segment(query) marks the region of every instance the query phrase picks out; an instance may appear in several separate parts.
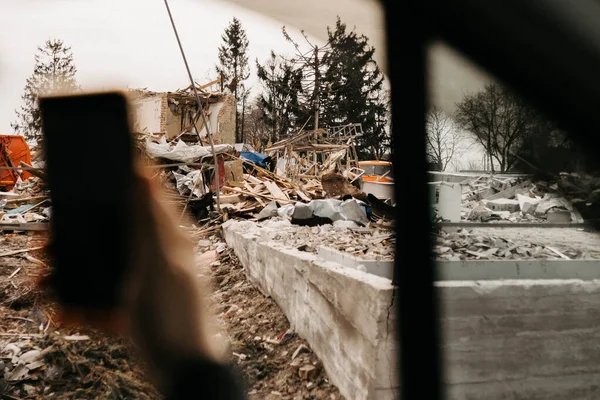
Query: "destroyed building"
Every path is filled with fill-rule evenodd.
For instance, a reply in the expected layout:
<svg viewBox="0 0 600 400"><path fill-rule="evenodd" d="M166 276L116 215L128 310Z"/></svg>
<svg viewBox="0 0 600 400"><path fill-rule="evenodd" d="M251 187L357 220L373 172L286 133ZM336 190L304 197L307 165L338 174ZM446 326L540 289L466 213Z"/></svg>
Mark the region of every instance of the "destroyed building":
<svg viewBox="0 0 600 400"><path fill-rule="evenodd" d="M197 141L196 128L203 140L207 138L207 131L202 118L198 110L196 98L190 86L186 89L173 92L154 92L143 89L131 91L131 119L134 132L142 134L164 135L168 140L179 136L182 140ZM199 94L205 113L210 132L213 136L215 144L234 144L236 116L235 99L233 95L220 92L209 92L199 89Z"/></svg>

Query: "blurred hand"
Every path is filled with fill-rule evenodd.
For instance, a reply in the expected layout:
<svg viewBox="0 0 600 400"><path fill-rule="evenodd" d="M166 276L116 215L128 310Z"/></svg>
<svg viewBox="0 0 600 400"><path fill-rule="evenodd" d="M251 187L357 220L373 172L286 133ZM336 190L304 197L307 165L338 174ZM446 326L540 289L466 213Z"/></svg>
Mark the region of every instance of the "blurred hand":
<svg viewBox="0 0 600 400"><path fill-rule="evenodd" d="M126 301L124 316L127 322L126 329L149 362L158 386L168 390L170 375L180 363L193 357L200 357L210 360L217 361L216 344L209 329L208 317L203 295L199 289L199 284L194 270L196 261L192 243L179 226L179 215L163 201L160 189L149 179L139 173L135 190L135 241L133 262L130 278L125 287Z"/></svg>

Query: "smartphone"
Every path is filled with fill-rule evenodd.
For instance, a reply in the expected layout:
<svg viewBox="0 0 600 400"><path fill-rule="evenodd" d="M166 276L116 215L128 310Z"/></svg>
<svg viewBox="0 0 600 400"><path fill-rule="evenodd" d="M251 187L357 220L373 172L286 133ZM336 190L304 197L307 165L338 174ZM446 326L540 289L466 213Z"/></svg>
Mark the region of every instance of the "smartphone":
<svg viewBox="0 0 600 400"><path fill-rule="evenodd" d="M128 116L128 104L124 94L117 92L39 98L39 106L42 120L43 142L52 208L50 224L51 236L49 251L53 267L50 283L56 292L59 302L64 306L85 310L112 311L121 306L124 278L130 264L132 249L132 188L134 176L133 153L134 149Z"/></svg>

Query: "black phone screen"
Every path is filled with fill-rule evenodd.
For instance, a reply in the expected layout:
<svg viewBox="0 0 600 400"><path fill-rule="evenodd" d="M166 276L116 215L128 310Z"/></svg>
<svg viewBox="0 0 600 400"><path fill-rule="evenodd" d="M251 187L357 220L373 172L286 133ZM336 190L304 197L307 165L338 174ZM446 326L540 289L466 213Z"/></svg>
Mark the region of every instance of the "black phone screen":
<svg viewBox="0 0 600 400"><path fill-rule="evenodd" d="M40 98L43 135L43 143L52 205L50 253L53 265L51 280L60 302L64 305L83 309L112 310L121 303L123 277L130 262L132 225L131 221L133 172L133 145L128 120L127 101L122 93L103 93Z"/></svg>

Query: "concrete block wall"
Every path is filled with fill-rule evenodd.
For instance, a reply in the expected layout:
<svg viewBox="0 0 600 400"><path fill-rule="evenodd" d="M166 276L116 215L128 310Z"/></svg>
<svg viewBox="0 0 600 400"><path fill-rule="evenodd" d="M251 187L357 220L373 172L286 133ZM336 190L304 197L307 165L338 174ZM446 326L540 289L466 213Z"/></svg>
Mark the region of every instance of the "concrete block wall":
<svg viewBox="0 0 600 400"><path fill-rule="evenodd" d="M167 116L170 112L168 105L168 101L167 94L165 93L161 93L160 95L159 93L161 103L160 124L160 128L162 133L167 133Z"/></svg>
<svg viewBox="0 0 600 400"><path fill-rule="evenodd" d="M438 266L448 270L441 275L448 280L435 283L441 302L442 348L445 360L445 386L450 400L562 399L600 399L600 278L598 264L591 261L574 261L572 265L559 261L513 263L476 262ZM331 380L347 399L399 399L398 371L395 363L398 347L395 337L394 292L389 280L332 262L325 262L317 256L272 242L249 222L228 221L224 226L225 238L241 260L250 279L278 303L299 335L306 339L322 362ZM475 280L456 280L471 275ZM516 279L501 279L501 273ZM569 280L569 273L578 278Z"/></svg>
<svg viewBox="0 0 600 400"><path fill-rule="evenodd" d="M444 330L444 347L447 371L446 380L449 399L457 400L478 399L494 400L517 399L539 400L580 399L600 399L600 307L600 281L564 280L505 280L501 281L465 281L437 282L442 308L442 326Z"/></svg>
<svg viewBox="0 0 600 400"><path fill-rule="evenodd" d="M259 234L247 233L244 223L229 221L223 227L226 241L236 252L249 278L266 294L275 300L288 318L292 329L307 340L314 352L320 359L332 382L347 399L398 399L395 333L396 322L393 310L394 291L390 280L333 263L323 261L314 255L285 247L273 242L261 242Z"/></svg>

